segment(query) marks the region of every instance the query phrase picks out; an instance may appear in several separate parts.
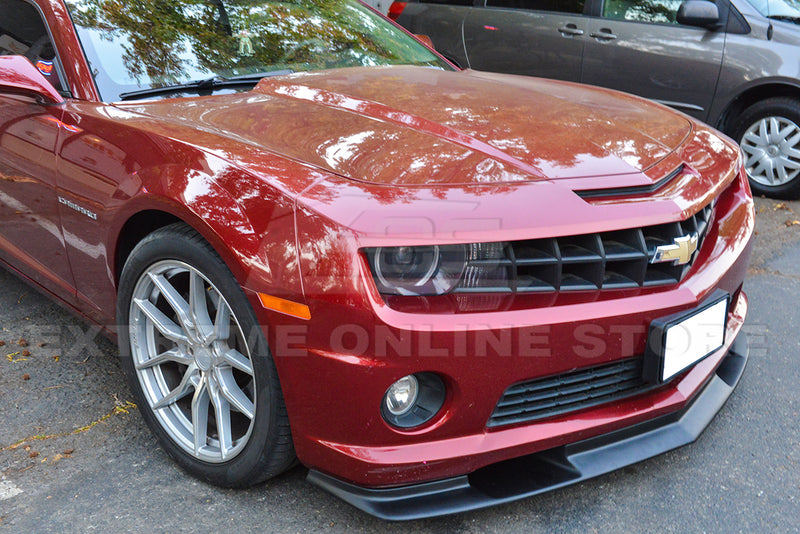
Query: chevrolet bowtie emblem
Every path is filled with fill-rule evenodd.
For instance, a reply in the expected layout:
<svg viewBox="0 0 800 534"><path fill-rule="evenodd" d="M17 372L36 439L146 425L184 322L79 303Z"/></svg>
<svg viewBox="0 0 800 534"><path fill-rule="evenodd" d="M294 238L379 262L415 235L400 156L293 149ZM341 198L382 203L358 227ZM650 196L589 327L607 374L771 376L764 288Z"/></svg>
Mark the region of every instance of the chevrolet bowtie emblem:
<svg viewBox="0 0 800 534"><path fill-rule="evenodd" d="M683 265L689 262L697 249L699 239L698 234L695 232L686 236L675 238L673 244L663 245L656 248L654 256L649 262L656 263L673 262L673 265Z"/></svg>

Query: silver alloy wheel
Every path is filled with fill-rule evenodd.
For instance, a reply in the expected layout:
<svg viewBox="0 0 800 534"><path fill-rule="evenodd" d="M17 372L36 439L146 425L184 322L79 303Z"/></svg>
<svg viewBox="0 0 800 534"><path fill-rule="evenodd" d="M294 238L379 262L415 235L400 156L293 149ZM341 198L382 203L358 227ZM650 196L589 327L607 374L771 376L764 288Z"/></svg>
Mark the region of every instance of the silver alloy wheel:
<svg viewBox="0 0 800 534"><path fill-rule="evenodd" d="M792 121L783 117L771 116L759 120L750 126L743 135L740 144L744 153L746 170L750 179L762 185L772 187L785 184L796 178L800 172L800 127Z"/></svg>
<svg viewBox="0 0 800 534"><path fill-rule="evenodd" d="M250 437L255 419L256 391L251 355L241 328L229 305L220 292L198 270L183 262L168 260L153 264L142 274L135 287L130 308L130 339L133 361L142 390L159 422L170 438L194 458L211 463L227 462L242 451Z"/></svg>

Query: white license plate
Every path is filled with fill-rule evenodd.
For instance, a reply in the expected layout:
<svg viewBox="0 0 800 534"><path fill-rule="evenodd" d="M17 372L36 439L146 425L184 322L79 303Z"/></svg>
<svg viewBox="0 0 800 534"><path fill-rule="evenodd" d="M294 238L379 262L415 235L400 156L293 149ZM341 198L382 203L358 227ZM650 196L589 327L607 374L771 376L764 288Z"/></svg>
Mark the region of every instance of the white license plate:
<svg viewBox="0 0 800 534"><path fill-rule="evenodd" d="M662 373L660 378L662 382L668 380L682 371L721 348L724 343L727 313L728 309L728 298L724 298L675 323L669 325L665 330Z"/></svg>

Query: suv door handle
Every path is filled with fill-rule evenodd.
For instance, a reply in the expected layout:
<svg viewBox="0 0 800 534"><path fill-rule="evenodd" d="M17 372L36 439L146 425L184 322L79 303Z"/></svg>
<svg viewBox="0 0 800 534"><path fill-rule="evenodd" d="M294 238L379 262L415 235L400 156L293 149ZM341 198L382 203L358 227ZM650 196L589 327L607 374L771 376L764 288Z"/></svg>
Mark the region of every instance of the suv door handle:
<svg viewBox="0 0 800 534"><path fill-rule="evenodd" d="M590 34L590 36L600 41L608 41L618 38L610 29L606 28L602 28L599 32L594 32Z"/></svg>
<svg viewBox="0 0 800 534"><path fill-rule="evenodd" d="M570 23L565 26L558 29L558 30L563 36L567 37L580 36L584 34L584 31L577 28L575 24Z"/></svg>

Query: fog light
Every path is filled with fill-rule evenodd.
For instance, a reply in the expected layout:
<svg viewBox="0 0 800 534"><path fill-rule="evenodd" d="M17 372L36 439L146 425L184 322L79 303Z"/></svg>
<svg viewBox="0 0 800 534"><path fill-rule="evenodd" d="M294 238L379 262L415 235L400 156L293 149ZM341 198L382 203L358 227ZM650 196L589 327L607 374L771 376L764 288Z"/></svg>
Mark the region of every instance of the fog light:
<svg viewBox="0 0 800 534"><path fill-rule="evenodd" d="M400 416L408 412L413 406L417 399L418 393L418 381L414 375L408 375L395 382L388 390L385 395L385 404L388 411L395 416Z"/></svg>
<svg viewBox="0 0 800 534"><path fill-rule="evenodd" d="M417 427L431 420L442 408L446 395L444 382L436 375L432 373L419 373L403 377L390 386L383 397L380 410L384 420L392 426L405 429Z"/></svg>

